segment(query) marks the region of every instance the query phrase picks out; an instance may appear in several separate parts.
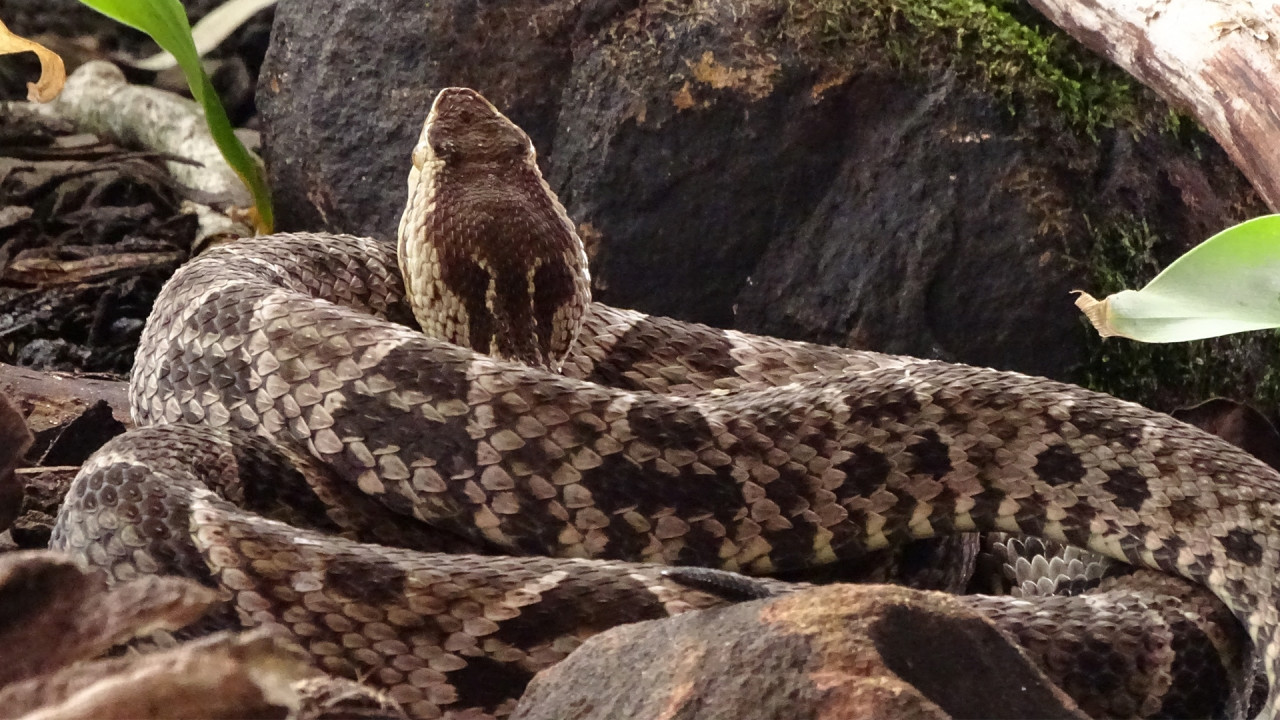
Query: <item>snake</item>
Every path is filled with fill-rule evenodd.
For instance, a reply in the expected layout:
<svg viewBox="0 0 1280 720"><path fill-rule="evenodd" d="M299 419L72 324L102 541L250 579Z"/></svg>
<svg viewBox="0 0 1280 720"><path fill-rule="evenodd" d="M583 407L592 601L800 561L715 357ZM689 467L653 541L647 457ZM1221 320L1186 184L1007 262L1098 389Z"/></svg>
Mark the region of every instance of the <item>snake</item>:
<svg viewBox="0 0 1280 720"><path fill-rule="evenodd" d="M914 539L977 531L1045 538L1155 571L1156 579L1070 598L976 600L1028 644L1098 643L1155 612L1179 629L1165 649L1199 639L1215 667L1192 688L1157 676L1099 714L1173 714L1171 703L1219 682L1231 684L1236 700L1194 713L1238 712L1242 669L1255 659L1267 677L1257 716L1277 717L1280 474L1230 443L1159 412L1070 384L1005 371L757 336L614 308L590 299L587 260L574 226L540 174L530 138L474 90L450 87L437 96L416 147L397 245L350 235L296 232L243 240L208 250L181 267L160 292L142 335L130 380L131 411L139 427L110 441L82 466L59 513L50 544L122 581L148 573L188 575L218 590L226 603L207 626L271 627L291 636L323 669L381 687L413 717L493 718L509 715L531 676L606 628L803 588L771 577L849 562ZM1200 605L1213 623L1193 628L1172 596ZM1062 679L1086 677L1097 656L1057 671ZM1155 592L1181 577L1198 590Z"/></svg>

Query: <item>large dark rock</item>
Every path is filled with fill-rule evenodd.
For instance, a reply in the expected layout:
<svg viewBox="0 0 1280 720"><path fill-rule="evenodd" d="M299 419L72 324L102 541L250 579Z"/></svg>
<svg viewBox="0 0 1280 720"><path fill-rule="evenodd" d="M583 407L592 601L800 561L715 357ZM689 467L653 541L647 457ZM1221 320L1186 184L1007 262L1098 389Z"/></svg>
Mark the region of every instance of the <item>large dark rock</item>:
<svg viewBox="0 0 1280 720"><path fill-rule="evenodd" d="M759 720L802 718L1079 718L1084 716L988 621L947 596L884 586L835 585L738 605L614 628L587 641L565 660L534 677L511 720L604 720L608 718L649 719L695 717L705 720L752 718Z"/></svg>
<svg viewBox="0 0 1280 720"><path fill-rule="evenodd" d="M1068 292L1075 287L1097 288L1098 240L1137 226L1165 239L1164 260L1259 207L1249 188L1214 146L1134 122L1110 130L1094 110L1115 94L1111 76L1093 101L1087 86L1076 106L1059 112L1051 93L1037 104L995 95L983 78L1005 70L961 59L911 68L883 60L919 35L905 19L879 40L885 47L843 41L871 22L875 4L725 0L688 6L633 0L590 1L338 0L323 14L301 0L281 0L260 92L264 144L283 229L324 229L393 238L403 202L409 154L432 98L444 85L474 86L531 133L545 172L594 251L593 274L598 300L655 313L770 334L954 360L1067 378L1086 354L1085 334ZM1004 18L1018 38L1042 32L1032 19ZM941 41L915 54L935 58L963 52ZM1152 118L1164 113L1149 96L1127 89ZM1064 56L1062 67L1088 65L1087 58ZM997 39L966 36L969 49ZM1067 71L1034 66L1024 76ZM1091 117L1085 130L1069 113Z"/></svg>
<svg viewBox="0 0 1280 720"><path fill-rule="evenodd" d="M392 239L404 204L410 154L435 95L443 86L474 86L525 129L543 155L551 150L560 108L558 88L566 83L572 60L570 43L589 26L592 13L610 16L623 10L604 2L423 2L419 0L381 0L331 3L319 14L311 2L286 0L278 5L270 49L260 82L259 102L262 113L263 147L278 208L278 230L325 229Z"/></svg>

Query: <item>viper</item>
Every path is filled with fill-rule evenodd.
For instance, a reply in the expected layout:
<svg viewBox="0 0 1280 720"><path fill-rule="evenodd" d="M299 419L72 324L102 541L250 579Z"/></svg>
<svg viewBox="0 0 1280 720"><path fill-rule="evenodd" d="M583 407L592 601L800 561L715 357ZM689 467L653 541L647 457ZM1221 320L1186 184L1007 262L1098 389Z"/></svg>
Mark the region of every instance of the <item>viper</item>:
<svg viewBox="0 0 1280 720"><path fill-rule="evenodd" d="M381 686L415 718L504 716L534 672L559 660L590 635L612 626L796 589L766 576L837 564L914 539L972 530L1045 537L1188 580L1213 594L1242 623L1271 683L1260 716L1277 717L1280 475L1233 445L1158 412L1075 386L1009 372L763 338L591 303L586 258L572 222L541 176L529 137L474 91L454 87L439 93L415 151L398 247L345 235L287 234L241 241L209 251L181 268L162 290L143 333L130 382L132 413L140 428L109 442L80 469L59 515L51 543L121 580L143 573L179 573L216 587L227 602L207 626L268 626L290 635L326 670ZM1155 582L1089 600L977 600L1013 631L1047 616L1068 642L1167 605ZM1203 638L1222 657L1211 677L1246 684L1230 621L1209 608ZM1176 686L1166 674L1126 690L1135 714L1158 714L1203 688ZM1091 630L1086 619L1101 605L1113 615Z"/></svg>

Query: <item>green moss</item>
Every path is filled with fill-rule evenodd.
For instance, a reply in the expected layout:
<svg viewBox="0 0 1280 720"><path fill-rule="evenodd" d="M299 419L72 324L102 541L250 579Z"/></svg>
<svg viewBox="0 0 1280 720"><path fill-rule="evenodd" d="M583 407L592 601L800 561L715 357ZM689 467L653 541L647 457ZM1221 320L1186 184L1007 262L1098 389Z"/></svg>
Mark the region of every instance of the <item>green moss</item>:
<svg viewBox="0 0 1280 720"><path fill-rule="evenodd" d="M1180 120L1152 93L1141 87L1120 69L1089 52L1026 6L1022 0L800 0L790 3L780 27L782 35L803 48L816 49L850 71L882 64L899 71L954 72L962 82L974 82L1005 101L1012 113L1045 104L1057 109L1071 128L1093 137L1100 127L1128 127L1138 131L1149 129L1175 129Z"/></svg>
<svg viewBox="0 0 1280 720"><path fill-rule="evenodd" d="M1273 359L1280 356L1280 332L1255 332L1186 343L1145 344L1122 338L1100 338L1082 318L1081 325L1087 335L1088 357L1075 380L1084 386L1166 411L1220 396L1251 404L1272 416L1280 405L1280 368L1275 367ZM1170 259L1156 256L1156 248L1168 246L1142 221L1126 219L1104 223L1092 228L1093 248L1087 261L1090 275L1089 288L1098 298L1124 289L1139 289L1153 278Z"/></svg>

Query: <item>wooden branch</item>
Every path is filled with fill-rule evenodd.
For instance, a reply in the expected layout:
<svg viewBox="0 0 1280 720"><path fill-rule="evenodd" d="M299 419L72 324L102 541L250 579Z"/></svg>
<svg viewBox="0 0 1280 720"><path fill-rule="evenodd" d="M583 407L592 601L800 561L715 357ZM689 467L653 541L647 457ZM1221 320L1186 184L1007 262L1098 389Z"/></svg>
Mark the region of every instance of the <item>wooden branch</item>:
<svg viewBox="0 0 1280 720"><path fill-rule="evenodd" d="M95 61L84 64L70 75L61 94L49 104L28 106L31 111L68 120L83 131L115 138L122 144L170 154L193 162L167 162L170 173L181 185L224 200L239 208L253 207L253 199L245 184L223 158L206 126L202 111L196 102L156 88L128 84L120 69L108 62ZM204 199L190 204L200 223L197 241L224 235L238 237L253 236L253 229L239 219L212 209Z"/></svg>
<svg viewBox="0 0 1280 720"><path fill-rule="evenodd" d="M1031 5L1080 42L1115 63L1176 106L1190 112L1212 134L1273 210L1280 210L1280 6L1272 0L1059 0L1029 0Z"/></svg>
<svg viewBox="0 0 1280 720"><path fill-rule="evenodd" d="M27 425L34 433L61 425L81 415L88 408L101 400L107 402L112 411L112 416L127 427L133 427L129 407L127 383L59 373L42 372L0 363L0 392L9 397L26 418Z"/></svg>

